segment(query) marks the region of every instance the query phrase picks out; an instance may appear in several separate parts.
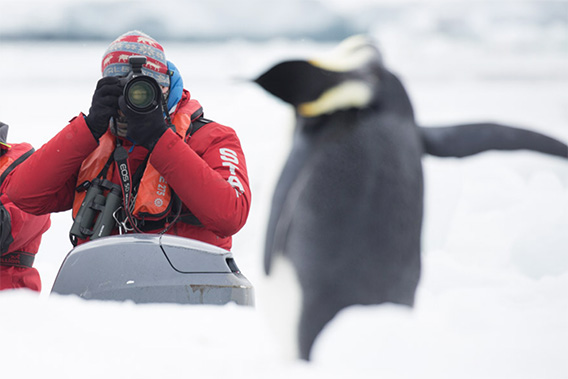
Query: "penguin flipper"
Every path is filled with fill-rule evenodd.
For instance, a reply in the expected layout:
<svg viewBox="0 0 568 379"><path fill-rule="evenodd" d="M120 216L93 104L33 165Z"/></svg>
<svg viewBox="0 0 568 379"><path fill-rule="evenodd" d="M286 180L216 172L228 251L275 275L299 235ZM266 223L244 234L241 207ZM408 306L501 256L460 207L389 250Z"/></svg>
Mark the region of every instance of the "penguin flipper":
<svg viewBox="0 0 568 379"><path fill-rule="evenodd" d="M492 123L473 123L442 127L419 127L426 154L442 157L465 157L489 150L529 150L560 157L568 158L568 146L560 141L540 133L524 129Z"/></svg>
<svg viewBox="0 0 568 379"><path fill-rule="evenodd" d="M311 150L308 140L300 136L296 136L293 146L282 171L273 194L271 209L268 223L265 241L264 260L264 269L267 276L270 272L270 268L273 255L278 252L284 251L289 222L291 221L291 214L295 206L296 197L289 194L297 179Z"/></svg>

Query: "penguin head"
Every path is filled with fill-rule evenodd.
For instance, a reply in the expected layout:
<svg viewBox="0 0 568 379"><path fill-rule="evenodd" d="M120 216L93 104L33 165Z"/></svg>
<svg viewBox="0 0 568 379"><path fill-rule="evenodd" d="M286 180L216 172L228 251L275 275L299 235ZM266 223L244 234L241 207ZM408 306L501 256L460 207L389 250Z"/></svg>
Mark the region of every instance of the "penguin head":
<svg viewBox="0 0 568 379"><path fill-rule="evenodd" d="M373 40L366 36L358 35L346 39L333 50L321 56L308 60L296 60L279 63L257 78L255 82L270 93L295 107L298 114L304 117L316 117L352 108L364 108L371 105L376 96L382 64L382 58L379 50Z"/></svg>

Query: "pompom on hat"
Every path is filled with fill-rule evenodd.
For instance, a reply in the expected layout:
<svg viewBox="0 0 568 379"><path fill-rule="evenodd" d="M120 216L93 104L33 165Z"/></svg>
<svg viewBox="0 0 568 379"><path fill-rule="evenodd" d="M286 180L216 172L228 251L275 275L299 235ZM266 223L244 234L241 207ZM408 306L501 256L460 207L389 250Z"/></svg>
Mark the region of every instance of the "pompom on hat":
<svg viewBox="0 0 568 379"><path fill-rule="evenodd" d="M126 76L131 70L128 60L130 56L144 56L148 59L146 63L142 68L142 73L155 79L161 85L165 87L170 87L170 78L164 51L161 45L155 40L146 34L139 31L130 31L120 36L110 44L103 56L101 68L103 77L110 76Z"/></svg>

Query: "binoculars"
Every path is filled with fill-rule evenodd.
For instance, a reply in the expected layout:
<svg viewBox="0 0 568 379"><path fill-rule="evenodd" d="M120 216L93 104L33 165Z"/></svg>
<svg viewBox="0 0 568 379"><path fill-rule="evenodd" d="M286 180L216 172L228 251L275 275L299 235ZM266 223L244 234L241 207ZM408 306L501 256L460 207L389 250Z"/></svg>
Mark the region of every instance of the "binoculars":
<svg viewBox="0 0 568 379"><path fill-rule="evenodd" d="M110 235L117 224L114 214L122 206L122 194L121 187L106 179L95 178L90 184L84 199L72 225L70 232L70 239L75 247L79 239L85 239L90 237L91 240ZM109 191L105 197L104 193L105 191Z"/></svg>
<svg viewBox="0 0 568 379"><path fill-rule="evenodd" d="M142 56L130 56L129 63L132 69L128 74L120 79L120 84L124 86L124 96L127 106L136 113L143 114L149 113L161 106L163 97L161 88L155 79L142 73L142 67L146 62L146 57Z"/></svg>

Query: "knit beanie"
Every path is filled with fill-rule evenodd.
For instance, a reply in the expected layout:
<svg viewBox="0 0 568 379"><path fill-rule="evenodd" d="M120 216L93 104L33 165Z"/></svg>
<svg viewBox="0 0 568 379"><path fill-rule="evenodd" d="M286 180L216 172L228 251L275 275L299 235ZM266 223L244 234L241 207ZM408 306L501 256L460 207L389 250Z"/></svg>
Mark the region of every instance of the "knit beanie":
<svg viewBox="0 0 568 379"><path fill-rule="evenodd" d="M170 78L168 73L167 62L162 46L155 40L149 36L139 31L131 31L122 35L110 44L103 56L101 68L103 77L110 76L126 76L131 70L128 60L130 56L144 56L148 59L146 63L142 68L142 73L153 78L162 86L169 87L170 83Z"/></svg>

